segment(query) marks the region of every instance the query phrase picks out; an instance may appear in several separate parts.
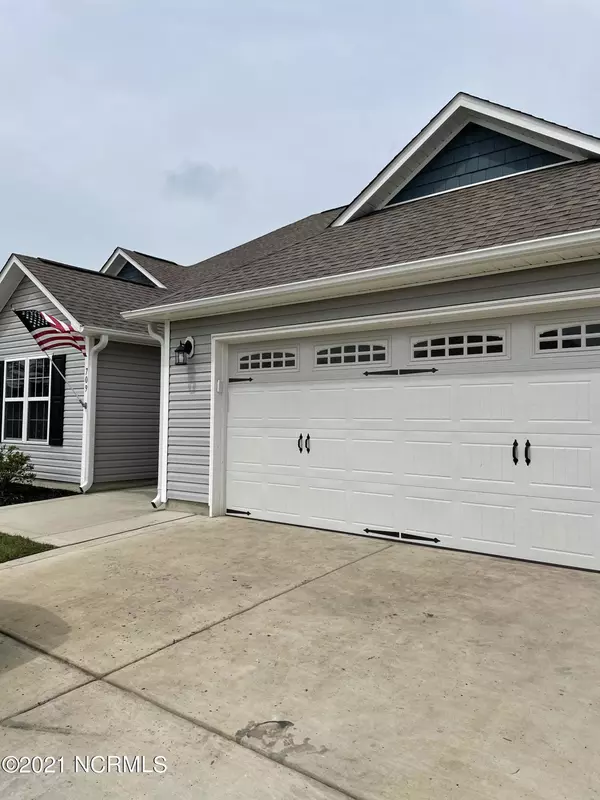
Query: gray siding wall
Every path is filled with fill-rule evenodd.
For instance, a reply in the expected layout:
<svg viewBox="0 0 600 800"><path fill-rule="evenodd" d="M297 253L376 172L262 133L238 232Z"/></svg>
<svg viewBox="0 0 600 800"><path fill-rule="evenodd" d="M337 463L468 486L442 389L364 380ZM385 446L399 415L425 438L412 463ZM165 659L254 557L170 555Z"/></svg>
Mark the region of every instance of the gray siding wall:
<svg viewBox="0 0 600 800"><path fill-rule="evenodd" d="M37 478L41 480L66 482L79 484L81 472L81 453L83 414L83 409L67 385L65 391L64 440L63 447L53 447L40 443L16 443L16 446L31 457ZM18 357L44 355L30 334L11 310L11 305L20 310L31 309L48 312L63 320L60 313L28 278L23 278L5 307L0 313L0 360ZM83 400L85 358L71 347L54 351L56 353L66 352L66 379Z"/></svg>
<svg viewBox="0 0 600 800"><path fill-rule="evenodd" d="M242 330L406 311L472 302L512 298L600 286L600 260L589 261L480 277L357 296L343 297L316 303L287 306L233 315L175 322L171 326L171 354L176 345L188 335L195 337L195 354L185 367L175 367L171 356L170 381L167 493L169 498L204 502L208 500L210 414L210 362L211 334Z"/></svg>
<svg viewBox="0 0 600 800"><path fill-rule="evenodd" d="M95 458L94 483L121 481L156 480L158 467L160 375L160 348L156 347L115 342L110 342L98 356L96 409Z"/></svg>

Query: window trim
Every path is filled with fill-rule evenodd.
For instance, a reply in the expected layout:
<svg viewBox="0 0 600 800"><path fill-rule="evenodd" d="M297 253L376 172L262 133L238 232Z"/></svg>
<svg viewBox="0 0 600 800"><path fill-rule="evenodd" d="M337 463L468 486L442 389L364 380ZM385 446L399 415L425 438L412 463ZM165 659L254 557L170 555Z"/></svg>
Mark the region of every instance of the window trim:
<svg viewBox="0 0 600 800"><path fill-rule="evenodd" d="M4 367L2 405L2 426L0 432L0 443L15 444L48 445L50 433L50 409L51 387L53 373L51 359L38 355L30 355L28 356L11 356L3 359ZM43 397L29 397L30 361L44 360L50 362L50 368L48 386L48 394ZM48 411L47 424L46 439L29 439L27 435L29 418L29 406L30 402L46 402ZM23 398L6 398L7 364L21 361L25 362L24 385ZM5 438L6 403L23 403L23 415L22 434L21 438Z"/></svg>
<svg viewBox="0 0 600 800"><path fill-rule="evenodd" d="M313 369L318 371L334 369L348 369L363 368L366 366L389 366L391 361L391 347L390 338L384 339L356 339L337 342L324 342L313 346ZM380 345L385 347L385 360L356 362L348 364L343 363L337 364L317 364L318 351L335 347L342 347L352 345L357 347L360 345Z"/></svg>
<svg viewBox="0 0 600 800"><path fill-rule="evenodd" d="M269 374L274 374L296 372L299 370L299 348L296 346L269 346L262 348L245 349L237 352L235 357L236 359L236 374L245 376L247 375L264 373ZM240 364L242 358L246 356L250 357L257 352L272 352L279 351L283 353L293 353L295 364L293 367L262 367L262 363L258 369L253 369L242 370ZM285 355L282 360L285 361Z"/></svg>
<svg viewBox="0 0 600 800"><path fill-rule="evenodd" d="M409 345L410 351L410 362L414 364L428 362L442 362L447 363L481 361L490 359L497 360L510 358L509 345L509 327L490 329L463 329L451 331L446 330L439 333L433 333L429 331L421 335L411 336ZM474 335L481 336L494 335L503 337L503 352L499 353L465 354L458 356L427 356L423 358L415 358L415 343L425 340L429 342L437 338L443 338L447 340L453 336L472 336ZM450 342L443 346L448 349ZM463 346L467 346L468 342L464 342Z"/></svg>
<svg viewBox="0 0 600 800"><path fill-rule="evenodd" d="M535 325L533 331L534 336L533 349L534 356L546 357L569 356L586 353L596 353L600 355L600 345L596 346L589 346L585 345L585 339L590 335L600 339L600 333L596 334L588 334L584 331L587 325L596 324L600 324L600 317L597 315L589 319L582 318L572 321L550 322ZM556 329L558 333L556 340L560 343L562 342L562 329L574 326L579 326L583 329L579 337L581 340L581 347L569 348L558 347L555 349L540 349L540 334L551 329Z"/></svg>

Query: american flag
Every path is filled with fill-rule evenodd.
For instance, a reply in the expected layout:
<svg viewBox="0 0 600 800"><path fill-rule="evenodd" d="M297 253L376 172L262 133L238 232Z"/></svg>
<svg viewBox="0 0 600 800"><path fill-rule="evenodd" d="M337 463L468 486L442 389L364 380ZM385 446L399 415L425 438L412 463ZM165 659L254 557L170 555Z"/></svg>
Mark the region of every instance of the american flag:
<svg viewBox="0 0 600 800"><path fill-rule="evenodd" d="M13 311L31 334L42 351L46 351L61 347L74 347L85 356L85 338L71 326L46 313L35 310L18 310Z"/></svg>

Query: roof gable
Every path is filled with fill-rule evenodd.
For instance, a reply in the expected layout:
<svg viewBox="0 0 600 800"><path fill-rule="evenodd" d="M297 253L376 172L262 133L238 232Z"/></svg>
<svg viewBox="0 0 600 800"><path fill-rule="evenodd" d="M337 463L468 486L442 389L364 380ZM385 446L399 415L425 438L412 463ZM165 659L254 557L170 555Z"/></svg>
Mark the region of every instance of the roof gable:
<svg viewBox="0 0 600 800"><path fill-rule="evenodd" d="M131 281L174 291L186 280L189 268L171 261L118 246L101 268L99 273L110 276L119 276Z"/></svg>
<svg viewBox="0 0 600 800"><path fill-rule="evenodd" d="M406 201L469 185L563 162L568 160L563 156L469 121L457 135L390 199L388 205Z"/></svg>
<svg viewBox="0 0 600 800"><path fill-rule="evenodd" d="M331 227L338 227L352 220L383 208L434 158L443 150L466 125L470 122L556 155L565 160L581 161L589 158L600 159L600 139L494 103L460 92L424 128L371 182L346 208L333 223Z"/></svg>
<svg viewBox="0 0 600 800"><path fill-rule="evenodd" d="M127 336L148 339L144 324L128 322L123 319L121 312L136 305L156 302L165 292L153 285L147 286L97 272L46 259L17 254L13 254L0 272L0 309L6 305L24 275L29 279L68 322L78 329L110 331Z"/></svg>

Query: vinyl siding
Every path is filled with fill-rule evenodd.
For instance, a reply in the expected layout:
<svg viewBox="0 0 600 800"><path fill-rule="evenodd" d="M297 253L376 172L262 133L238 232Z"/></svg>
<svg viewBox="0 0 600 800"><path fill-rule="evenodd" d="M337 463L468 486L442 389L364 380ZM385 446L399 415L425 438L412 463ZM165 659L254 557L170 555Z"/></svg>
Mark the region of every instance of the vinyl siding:
<svg viewBox="0 0 600 800"><path fill-rule="evenodd" d="M41 443L15 443L18 448L30 455L38 480L57 481L79 484L81 472L81 451L83 416L83 409L67 385L65 391L64 438L63 447L54 447ZM0 360L14 357L35 356L43 355L33 338L11 310L11 305L20 310L31 309L49 312L60 319L64 319L60 313L37 288L29 279L24 277L18 285L9 301L0 313ZM72 348L64 348L53 352L66 354L66 379L78 395L83 399L84 385L85 358Z"/></svg>
<svg viewBox="0 0 600 800"><path fill-rule="evenodd" d="M169 498L202 502L208 502L210 413L210 334L238 330L261 328L406 311L472 302L506 299L600 286L600 260L498 274L357 296L343 297L316 303L295 305L200 320L188 320L172 323L170 353L181 340L190 335L195 338L195 355L185 367L175 367L171 356L170 384L167 494Z"/></svg>
<svg viewBox="0 0 600 800"><path fill-rule="evenodd" d="M156 347L113 342L109 342L106 348L98 354L94 483L149 480L154 482L157 476L158 460L160 377L160 348Z"/></svg>

